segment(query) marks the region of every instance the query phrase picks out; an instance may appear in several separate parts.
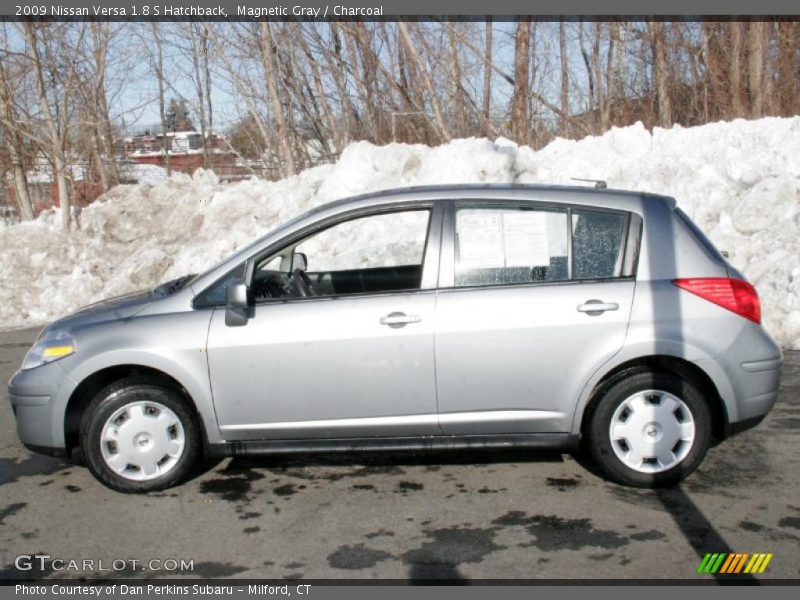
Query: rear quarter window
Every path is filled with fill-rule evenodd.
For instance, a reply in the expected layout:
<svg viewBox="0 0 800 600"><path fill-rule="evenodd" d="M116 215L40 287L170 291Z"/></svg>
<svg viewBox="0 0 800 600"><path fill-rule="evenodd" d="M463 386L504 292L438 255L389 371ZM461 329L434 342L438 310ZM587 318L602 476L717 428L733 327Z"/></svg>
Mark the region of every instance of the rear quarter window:
<svg viewBox="0 0 800 600"><path fill-rule="evenodd" d="M624 214L577 209L572 211L573 279L579 280L612 278L617 276L626 237L626 218Z"/></svg>

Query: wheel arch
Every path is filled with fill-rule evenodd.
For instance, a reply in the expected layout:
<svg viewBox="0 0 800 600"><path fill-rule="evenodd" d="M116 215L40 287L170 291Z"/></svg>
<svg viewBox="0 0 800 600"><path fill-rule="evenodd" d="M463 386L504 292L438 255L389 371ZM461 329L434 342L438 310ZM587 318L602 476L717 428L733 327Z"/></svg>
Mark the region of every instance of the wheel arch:
<svg viewBox="0 0 800 600"><path fill-rule="evenodd" d="M584 435L586 427L590 421L592 411L600 397L600 392L613 380L624 376L632 370L644 368L656 371L670 373L689 380L695 384L708 403L712 418L712 435L715 441L723 440L726 436L729 419L727 408L718 388L711 376L694 362L676 356L659 354L641 356L629 359L616 365L601 376L599 380L593 385L583 408L577 415L577 431Z"/></svg>
<svg viewBox="0 0 800 600"><path fill-rule="evenodd" d="M193 412L201 431L204 449L208 447L209 442L206 424L195 400L183 384L170 374L164 371L151 366L130 363L108 366L93 372L81 380L71 393L66 406L63 421L65 446L67 455L71 455L79 446L80 424L84 413L88 405L103 388L115 382L128 377L138 375L150 376L177 391L182 395Z"/></svg>

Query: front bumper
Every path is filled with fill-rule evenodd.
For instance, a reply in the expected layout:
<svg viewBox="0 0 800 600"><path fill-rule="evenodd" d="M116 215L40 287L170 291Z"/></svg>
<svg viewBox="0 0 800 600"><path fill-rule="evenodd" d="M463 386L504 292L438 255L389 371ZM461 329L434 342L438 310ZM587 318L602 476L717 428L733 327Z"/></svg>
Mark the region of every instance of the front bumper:
<svg viewBox="0 0 800 600"><path fill-rule="evenodd" d="M59 391L68 379L64 370L56 361L36 368L15 373L8 385L8 393L17 425L18 435L23 444L35 451L42 452L41 448L50 449L49 455L64 449L63 411L57 411L55 400Z"/></svg>

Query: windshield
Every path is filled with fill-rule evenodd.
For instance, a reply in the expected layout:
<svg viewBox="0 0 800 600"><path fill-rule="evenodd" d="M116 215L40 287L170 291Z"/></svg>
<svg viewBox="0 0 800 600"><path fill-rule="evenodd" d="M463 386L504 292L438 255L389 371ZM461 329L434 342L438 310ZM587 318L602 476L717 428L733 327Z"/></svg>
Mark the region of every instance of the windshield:
<svg viewBox="0 0 800 600"><path fill-rule="evenodd" d="M193 276L187 283L193 283L200 280L216 270L226 263L236 258L244 258L250 255L254 249L260 245L267 237L277 234L293 225L308 216L312 211L299 215L285 222L249 244L241 249L219 261L208 269L199 274Z"/></svg>

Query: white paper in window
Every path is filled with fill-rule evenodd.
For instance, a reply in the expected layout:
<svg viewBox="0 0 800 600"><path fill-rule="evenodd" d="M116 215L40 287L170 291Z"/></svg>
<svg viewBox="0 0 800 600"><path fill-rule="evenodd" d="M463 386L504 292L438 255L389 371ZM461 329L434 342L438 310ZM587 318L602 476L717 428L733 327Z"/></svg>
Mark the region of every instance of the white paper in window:
<svg viewBox="0 0 800 600"><path fill-rule="evenodd" d="M458 216L459 251L460 267L465 268L481 268L500 267L504 265L502 230L502 216L500 212L483 210L476 211L459 211Z"/></svg>
<svg viewBox="0 0 800 600"><path fill-rule="evenodd" d="M504 220L503 235L505 244L505 267L511 267L522 266L526 267L543 266L550 266L550 257L548 247L547 222L546 213L529 211L504 212Z"/></svg>

